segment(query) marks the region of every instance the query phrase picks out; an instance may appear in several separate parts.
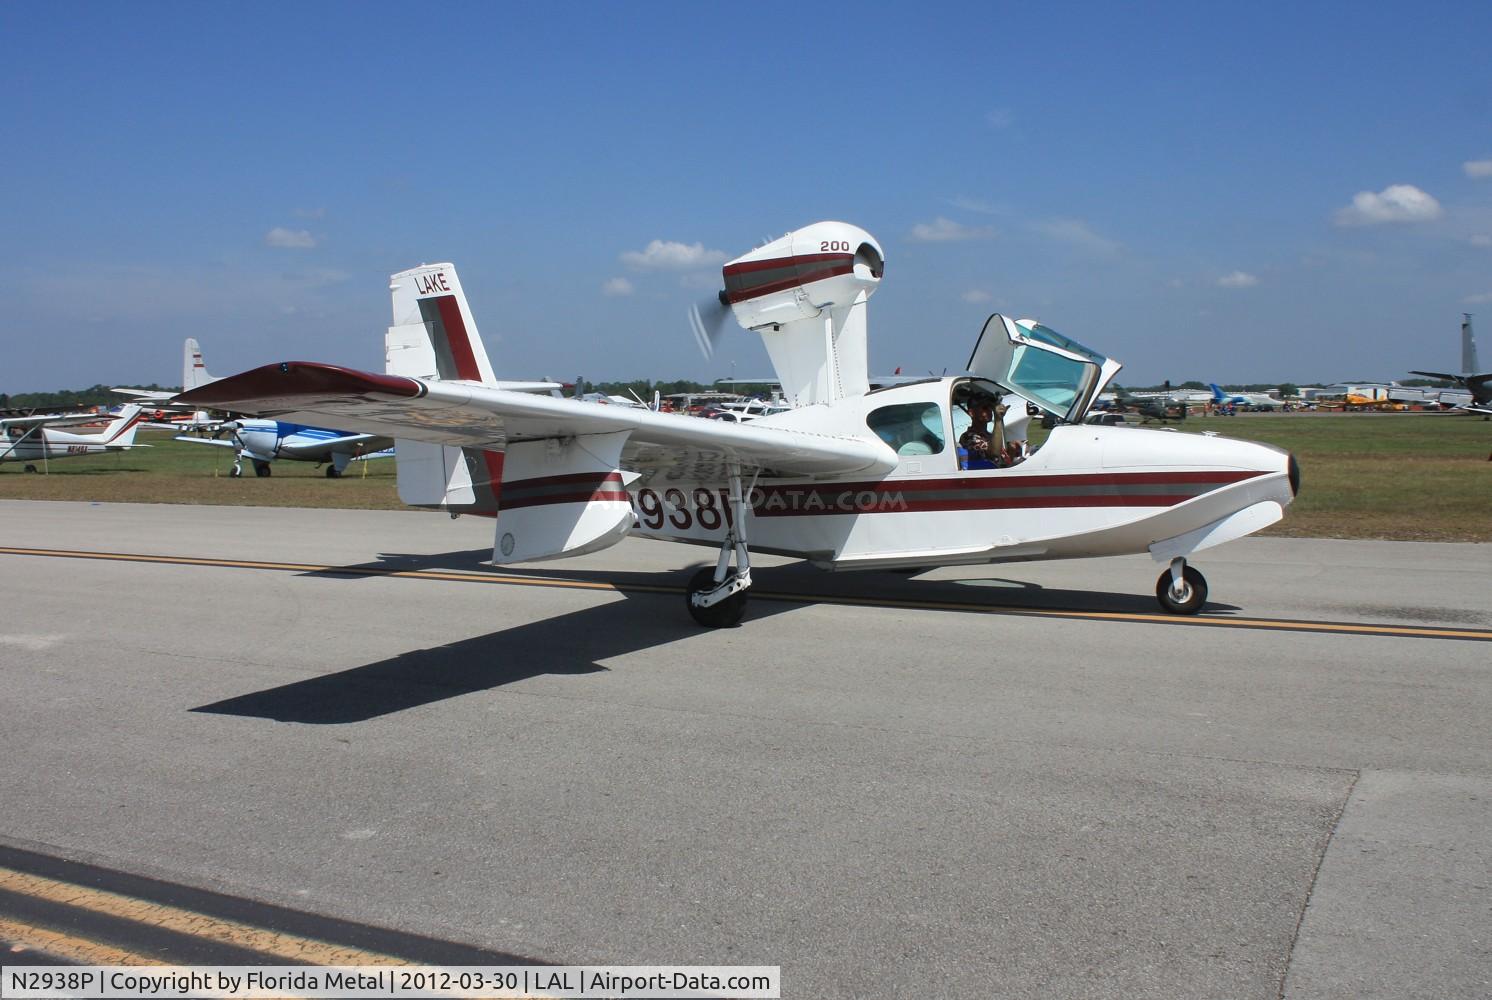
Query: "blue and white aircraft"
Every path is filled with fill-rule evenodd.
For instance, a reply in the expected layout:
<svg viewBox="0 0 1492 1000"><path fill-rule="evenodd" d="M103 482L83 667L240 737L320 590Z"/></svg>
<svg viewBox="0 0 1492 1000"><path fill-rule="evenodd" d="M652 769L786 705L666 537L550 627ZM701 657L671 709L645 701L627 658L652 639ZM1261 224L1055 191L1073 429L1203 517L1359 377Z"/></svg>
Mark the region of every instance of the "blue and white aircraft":
<svg viewBox="0 0 1492 1000"><path fill-rule="evenodd" d="M1218 406L1227 405L1253 410L1274 410L1282 405L1282 401L1261 393L1241 393L1224 391L1216 384L1208 384L1212 394L1213 403Z"/></svg>
<svg viewBox="0 0 1492 1000"><path fill-rule="evenodd" d="M380 457L392 457L393 439L376 435L351 433L265 419L236 419L222 422L214 433L228 436L198 437L187 434L177 435L176 441L234 448L234 464L229 474L234 477L243 476L243 459L248 458L257 477L265 477L271 475L271 463L282 459L314 462L325 465L327 478L339 478L352 461Z"/></svg>

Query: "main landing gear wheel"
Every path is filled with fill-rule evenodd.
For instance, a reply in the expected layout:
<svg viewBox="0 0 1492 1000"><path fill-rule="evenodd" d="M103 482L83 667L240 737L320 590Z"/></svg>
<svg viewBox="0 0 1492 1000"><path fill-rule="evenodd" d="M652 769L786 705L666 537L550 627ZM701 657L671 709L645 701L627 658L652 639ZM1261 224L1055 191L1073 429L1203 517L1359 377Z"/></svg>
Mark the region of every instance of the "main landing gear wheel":
<svg viewBox="0 0 1492 1000"><path fill-rule="evenodd" d="M1173 580L1173 572L1169 569L1162 573L1157 581L1156 596L1162 607L1170 613L1181 615L1192 615L1197 613L1206 602L1208 591L1207 584L1202 574L1193 567L1187 566L1182 569L1181 581Z"/></svg>
<svg viewBox="0 0 1492 1000"><path fill-rule="evenodd" d="M268 462L255 461L253 465L256 476L262 478L271 476L272 472L272 468Z"/></svg>
<svg viewBox="0 0 1492 1000"><path fill-rule="evenodd" d="M341 475L334 466L329 465L326 467L325 474L326 478L333 479L340 478Z"/></svg>
<svg viewBox="0 0 1492 1000"><path fill-rule="evenodd" d="M700 568L691 578L686 593L686 604L690 614L698 624L711 628L725 628L737 626L743 618L747 600L747 592L742 590L709 607L698 606L694 601L694 595L707 593L715 588L714 567ZM727 582L734 576L733 572L727 576Z"/></svg>

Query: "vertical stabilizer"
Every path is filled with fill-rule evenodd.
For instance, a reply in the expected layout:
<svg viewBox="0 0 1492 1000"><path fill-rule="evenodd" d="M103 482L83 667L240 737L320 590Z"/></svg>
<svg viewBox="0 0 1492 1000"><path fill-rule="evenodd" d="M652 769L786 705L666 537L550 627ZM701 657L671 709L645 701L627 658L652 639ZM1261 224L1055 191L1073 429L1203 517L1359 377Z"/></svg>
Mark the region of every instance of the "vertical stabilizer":
<svg viewBox="0 0 1492 1000"><path fill-rule="evenodd" d="M466 381L490 384L497 382L453 264L441 263L422 266L395 274L391 279L393 322L387 337L386 371L391 374L446 381Z"/></svg>
<svg viewBox="0 0 1492 1000"><path fill-rule="evenodd" d="M131 404L122 408L118 416L100 431L98 437L99 442L113 447L129 448L133 446L135 434L138 427L145 419L145 414L139 405Z"/></svg>
<svg viewBox="0 0 1492 1000"><path fill-rule="evenodd" d="M211 376L206 370L201 349L196 339L189 337L184 340L183 351L182 389L186 391L217 381L217 377Z"/></svg>
<svg viewBox="0 0 1492 1000"><path fill-rule="evenodd" d="M453 264L424 265L391 276L392 322L386 337L386 373L430 380L496 383L495 377ZM395 449L398 489L401 501L411 506L473 514L497 514L505 458L501 452L459 448L398 438Z"/></svg>
<svg viewBox="0 0 1492 1000"><path fill-rule="evenodd" d="M1471 320L1471 314L1464 313L1461 329L1462 347L1462 374L1468 376L1482 373L1479 367Z"/></svg>

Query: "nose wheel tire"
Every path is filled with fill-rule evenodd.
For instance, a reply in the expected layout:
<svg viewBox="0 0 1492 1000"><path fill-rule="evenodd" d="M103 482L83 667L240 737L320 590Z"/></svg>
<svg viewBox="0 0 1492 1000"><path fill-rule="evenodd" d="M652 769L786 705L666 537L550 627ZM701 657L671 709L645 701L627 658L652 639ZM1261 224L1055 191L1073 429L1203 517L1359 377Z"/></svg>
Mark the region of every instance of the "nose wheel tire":
<svg viewBox="0 0 1492 1000"><path fill-rule="evenodd" d="M241 478L243 474L242 466L235 465L231 467L229 474L231 478Z"/></svg>
<svg viewBox="0 0 1492 1000"><path fill-rule="evenodd" d="M703 567L691 577L686 594L686 603L690 614L698 624L711 628L726 628L738 625L743 617L747 599L747 592L742 590L709 607L702 607L695 604L693 598L695 594L707 593L715 588L714 567Z"/></svg>
<svg viewBox="0 0 1492 1000"><path fill-rule="evenodd" d="M1207 584L1202 574L1193 567L1187 566L1183 571L1179 587L1173 586L1172 574L1169 569L1162 573L1157 581L1156 594L1158 601L1165 610L1173 614L1184 615L1196 614L1206 602L1208 591Z"/></svg>

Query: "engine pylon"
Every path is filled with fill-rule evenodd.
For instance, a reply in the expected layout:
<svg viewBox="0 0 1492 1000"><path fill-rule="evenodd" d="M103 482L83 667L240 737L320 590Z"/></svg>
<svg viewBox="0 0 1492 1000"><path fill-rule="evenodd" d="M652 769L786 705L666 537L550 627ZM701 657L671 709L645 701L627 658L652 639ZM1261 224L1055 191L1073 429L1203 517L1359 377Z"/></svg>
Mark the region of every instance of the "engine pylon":
<svg viewBox="0 0 1492 1000"><path fill-rule="evenodd" d="M880 282L884 269L884 254L872 235L848 223L825 221L797 230L724 264L725 296L740 325L761 335L787 401L797 407L864 394L868 389L866 302Z"/></svg>

